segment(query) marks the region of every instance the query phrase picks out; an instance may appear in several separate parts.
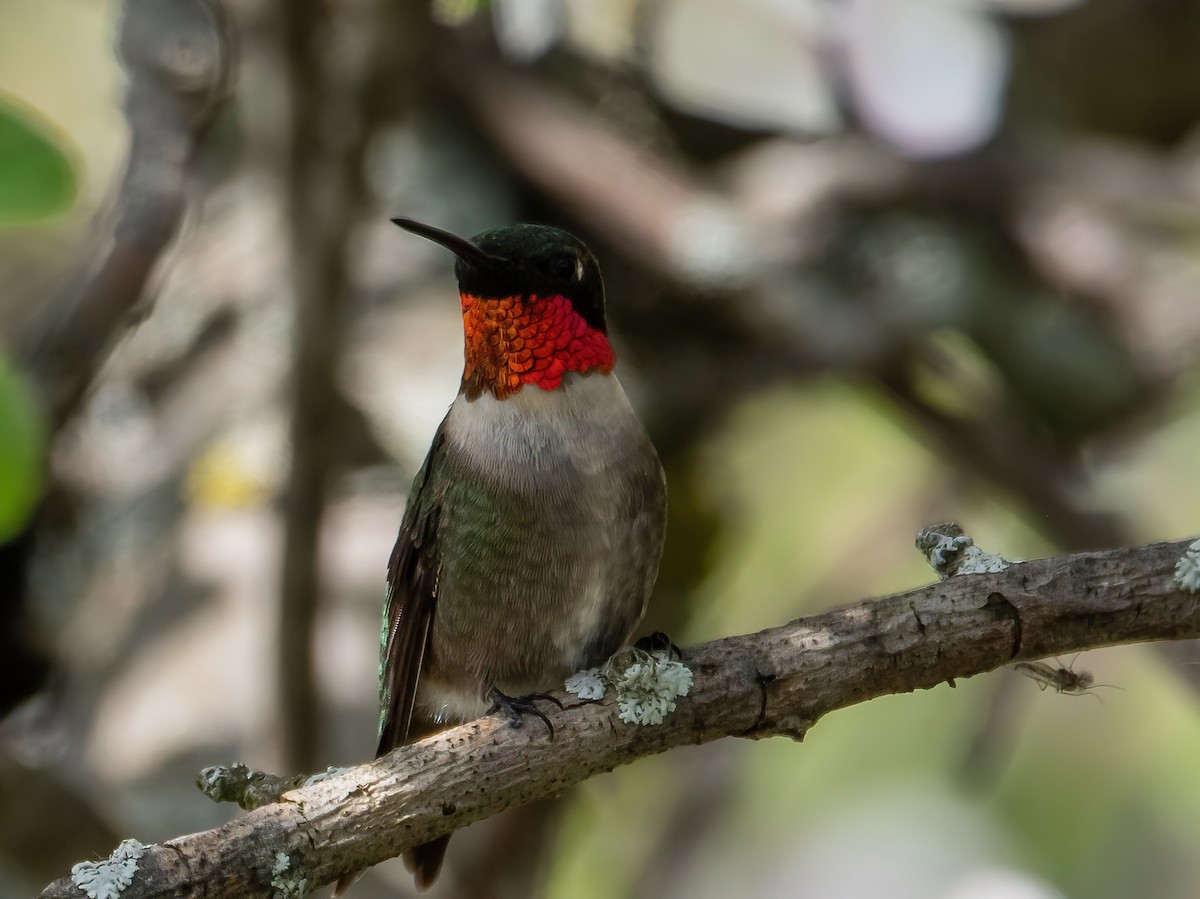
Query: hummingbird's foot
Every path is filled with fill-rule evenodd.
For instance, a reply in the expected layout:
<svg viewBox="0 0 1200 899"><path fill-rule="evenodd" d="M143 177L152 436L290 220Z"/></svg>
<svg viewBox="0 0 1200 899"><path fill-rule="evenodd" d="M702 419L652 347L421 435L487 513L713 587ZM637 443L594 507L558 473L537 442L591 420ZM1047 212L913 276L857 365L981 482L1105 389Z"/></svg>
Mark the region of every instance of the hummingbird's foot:
<svg viewBox="0 0 1200 899"><path fill-rule="evenodd" d="M668 660L672 658L682 661L683 657L682 651L666 633L657 631L651 634L641 638L634 643L635 648L648 652L665 652Z"/></svg>
<svg viewBox="0 0 1200 899"><path fill-rule="evenodd" d="M540 700L551 702L561 710L564 708L561 702L549 693L532 693L516 698L507 695L493 687L489 695L493 702L487 713L489 715L502 711L509 717L510 725L515 728L523 727L525 714L539 718L547 727L551 740L554 736L554 728L548 717L537 707L536 702Z"/></svg>

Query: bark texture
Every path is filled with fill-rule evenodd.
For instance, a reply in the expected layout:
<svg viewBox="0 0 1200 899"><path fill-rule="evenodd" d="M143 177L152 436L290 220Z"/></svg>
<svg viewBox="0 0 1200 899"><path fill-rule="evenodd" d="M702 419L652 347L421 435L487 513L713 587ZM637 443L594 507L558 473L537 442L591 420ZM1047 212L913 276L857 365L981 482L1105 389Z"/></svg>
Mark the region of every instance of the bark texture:
<svg viewBox="0 0 1200 899"><path fill-rule="evenodd" d="M170 896L226 897L296 895L501 810L556 794L595 774L679 745L703 743L732 735L755 738L783 735L799 740L825 713L878 696L927 688L1013 663L1113 644L1200 637L1200 596L1178 586L1172 573L1188 544L1181 542L1015 563L999 574L957 576L931 586L826 612L753 634L721 639L685 650L685 660L696 676L693 691L660 727L622 725L610 700L585 704L564 693L565 710L553 711L554 739L537 723L515 730L502 718L484 718L296 790L219 828L147 847L133 882L121 899ZM45 888L42 899L83 895L66 877Z"/></svg>

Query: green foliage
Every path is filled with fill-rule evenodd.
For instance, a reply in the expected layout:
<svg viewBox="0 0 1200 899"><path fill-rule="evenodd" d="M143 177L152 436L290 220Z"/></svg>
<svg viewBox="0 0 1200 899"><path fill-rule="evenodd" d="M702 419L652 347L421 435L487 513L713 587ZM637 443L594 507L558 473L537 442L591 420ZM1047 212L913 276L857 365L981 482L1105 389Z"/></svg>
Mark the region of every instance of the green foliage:
<svg viewBox="0 0 1200 899"><path fill-rule="evenodd" d="M77 180L75 170L60 140L50 128L39 121L33 111L0 94L0 226L33 223L64 212L69 208L76 194Z"/></svg>
<svg viewBox="0 0 1200 899"><path fill-rule="evenodd" d="M43 458L46 439L45 426L38 409L25 384L13 367L0 355L0 544L19 533L33 511L41 492L43 475Z"/></svg>
<svg viewBox="0 0 1200 899"><path fill-rule="evenodd" d="M444 24L451 25L461 25L489 6L489 0L433 0L432 6L434 18Z"/></svg>

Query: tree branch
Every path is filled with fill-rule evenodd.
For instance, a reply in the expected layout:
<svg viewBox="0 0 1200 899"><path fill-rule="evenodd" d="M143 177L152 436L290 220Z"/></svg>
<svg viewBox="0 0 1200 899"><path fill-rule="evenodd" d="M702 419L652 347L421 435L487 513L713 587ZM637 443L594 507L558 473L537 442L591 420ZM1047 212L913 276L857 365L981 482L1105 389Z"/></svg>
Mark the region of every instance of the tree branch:
<svg viewBox="0 0 1200 899"><path fill-rule="evenodd" d="M117 199L111 239L92 269L43 313L25 339L25 364L40 388L53 428L61 428L79 404L117 337L136 320L135 312L161 256L176 233L186 208L185 184L193 152L226 92L232 56L220 8L205 0L163 4L147 0L125 0L118 49L129 78L125 109L130 131L130 152Z"/></svg>
<svg viewBox="0 0 1200 899"><path fill-rule="evenodd" d="M369 145L389 108L388 94L394 84L398 51L406 49L407 14L377 2L348 5L337 13L318 0L287 0L278 4L284 39L284 65L291 95L291 119L287 172L287 214L291 237L292 277L296 311L290 403L292 460L286 493L279 629L279 682L284 755L289 765L302 769L314 765L318 744L318 694L314 676L312 642L321 589L319 541L330 485L340 460L347 410L336 384L344 350L350 243L368 197L362 171Z"/></svg>
<svg viewBox="0 0 1200 899"><path fill-rule="evenodd" d="M510 807L555 794L596 774L679 745L706 743L726 736L761 737L784 735L800 740L825 713L882 695L926 689L1013 663L1113 644L1200 637L1200 595L1181 588L1173 573L1187 546L1181 542L1015 563L999 574L957 576L931 586L823 613L758 633L713 641L687 650L684 658L695 675L694 689L660 727L621 725L610 702L572 704L553 714L554 740L541 727L511 728L503 718L484 718L284 794L281 801L255 810L218 828L144 848L136 875L121 898L197 895L216 897L294 895ZM82 895L67 877L45 888L43 899Z"/></svg>

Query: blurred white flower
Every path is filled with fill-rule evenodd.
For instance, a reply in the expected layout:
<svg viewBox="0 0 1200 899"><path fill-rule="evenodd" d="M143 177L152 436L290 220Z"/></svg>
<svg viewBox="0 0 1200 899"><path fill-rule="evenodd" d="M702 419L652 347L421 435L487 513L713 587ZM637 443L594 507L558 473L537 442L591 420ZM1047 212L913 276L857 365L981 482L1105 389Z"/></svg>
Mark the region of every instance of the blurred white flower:
<svg viewBox="0 0 1200 899"><path fill-rule="evenodd" d="M617 66L642 61L655 88L667 103L682 111L737 127L811 136L834 134L844 127L840 105L852 107L863 127L905 155L922 158L948 156L972 151L994 135L1002 112L1009 67L1008 39L1000 16L1047 16L1077 5L1083 0L851 0L835 3L797 0L491 0L497 42L508 57L531 62L562 41L576 51Z"/></svg>
<svg viewBox="0 0 1200 899"><path fill-rule="evenodd" d="M1000 115L1008 69L1007 41L1004 33L979 4L968 0L847 0L838 28L843 70L856 109L864 124L903 153L921 158L960 154L978 147L994 133Z"/></svg>
<svg viewBox="0 0 1200 899"><path fill-rule="evenodd" d="M812 0L741 0L670 0L653 11L646 36L649 73L656 87L669 103L684 111L741 127L826 135L841 126L839 112L822 69L820 45L826 29L824 7Z"/></svg>
<svg viewBox="0 0 1200 899"><path fill-rule="evenodd" d="M510 58L520 61L532 61L546 53L563 35L566 25L566 15L562 0L492 0L491 6L495 36L502 52Z"/></svg>

